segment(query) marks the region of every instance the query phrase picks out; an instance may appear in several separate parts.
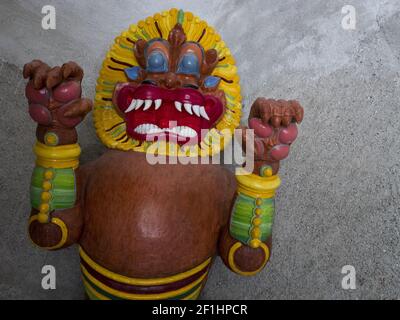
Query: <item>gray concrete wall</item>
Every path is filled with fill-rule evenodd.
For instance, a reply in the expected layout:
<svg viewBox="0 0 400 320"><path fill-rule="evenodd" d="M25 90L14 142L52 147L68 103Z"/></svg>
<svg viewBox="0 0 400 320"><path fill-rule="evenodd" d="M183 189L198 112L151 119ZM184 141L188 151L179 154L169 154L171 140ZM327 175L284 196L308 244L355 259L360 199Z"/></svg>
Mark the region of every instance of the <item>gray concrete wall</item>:
<svg viewBox="0 0 400 320"><path fill-rule="evenodd" d="M253 299L341 299L400 298L400 140L399 89L400 27L400 2L395 0L324 0L206 1L202 0L168 1L93 1L14 0L0 2L0 120L1 124L0 205L0 299L78 299L83 298L76 247L58 252L44 252L32 246L27 237L26 226L29 209L29 181L34 159L31 150L34 140L35 125L29 118L23 92L22 65L34 58L40 58L53 65L72 60L78 61L86 71L84 86L86 96L93 97L96 77L105 53L115 37L130 24L150 15L173 6L194 12L215 26L235 55L240 73L246 113L252 100L259 96L299 99L305 107L306 115L299 139L293 147L290 158L283 163L281 174L283 182L277 198L277 214L274 229L274 249L271 261L263 273L251 278L242 278L228 271L218 259L214 267L202 298ZM82 163L100 156L103 151L89 118L78 128L83 149ZM41 269L44 264L53 264L57 271L57 289L52 291L41 290ZM41 7L47 4L55 5L57 12L57 29L52 31L41 30ZM357 290L346 291L341 288L341 268L349 263L357 270ZM343 30L341 7L352 4L357 10L357 28L352 31Z"/></svg>

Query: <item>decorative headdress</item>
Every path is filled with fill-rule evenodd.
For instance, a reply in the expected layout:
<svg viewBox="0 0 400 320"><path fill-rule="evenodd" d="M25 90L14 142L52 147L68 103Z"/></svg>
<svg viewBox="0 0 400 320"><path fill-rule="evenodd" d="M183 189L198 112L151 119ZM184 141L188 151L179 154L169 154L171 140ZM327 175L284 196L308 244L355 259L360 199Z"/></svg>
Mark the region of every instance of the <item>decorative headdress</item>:
<svg viewBox="0 0 400 320"><path fill-rule="evenodd" d="M147 18L143 21L139 21L137 25L132 25L118 36L103 62L99 77L97 81L94 112L94 121L97 134L104 145L111 148L127 151L131 150L142 152L150 151L154 153L170 155L209 156L219 153L232 138L233 130L239 126L241 115L241 100L239 78L234 60L229 49L219 35L204 21L190 13L175 9L171 9ZM209 132L198 145L185 147L162 141L150 142L140 142L129 137L126 133L126 127L124 121L114 108L112 98L115 85L119 82L129 82L124 70L139 65L135 58L133 51L135 42L139 39L150 40L154 38L161 38L166 39L176 23L180 23L186 33L187 41L194 41L200 43L205 50L214 49L218 52L219 61L212 74L220 78L219 89L224 91L227 103L225 112L217 124Z"/></svg>

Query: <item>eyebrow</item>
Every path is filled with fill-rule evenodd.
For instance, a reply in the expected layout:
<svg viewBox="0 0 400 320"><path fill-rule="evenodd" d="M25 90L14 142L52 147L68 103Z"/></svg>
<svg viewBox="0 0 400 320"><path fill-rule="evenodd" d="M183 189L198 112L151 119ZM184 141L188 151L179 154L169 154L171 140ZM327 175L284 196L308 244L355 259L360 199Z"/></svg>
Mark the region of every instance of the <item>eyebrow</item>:
<svg viewBox="0 0 400 320"><path fill-rule="evenodd" d="M195 45L200 49L202 57L203 60L205 56L205 52L204 49L198 42L192 41L186 41L184 45L190 44L194 44Z"/></svg>
<svg viewBox="0 0 400 320"><path fill-rule="evenodd" d="M160 38L156 38L149 40L147 43L147 45L144 52L146 57L147 55L147 51L150 46L154 43L156 42L160 42L166 46L168 50L169 48L169 42L167 40Z"/></svg>

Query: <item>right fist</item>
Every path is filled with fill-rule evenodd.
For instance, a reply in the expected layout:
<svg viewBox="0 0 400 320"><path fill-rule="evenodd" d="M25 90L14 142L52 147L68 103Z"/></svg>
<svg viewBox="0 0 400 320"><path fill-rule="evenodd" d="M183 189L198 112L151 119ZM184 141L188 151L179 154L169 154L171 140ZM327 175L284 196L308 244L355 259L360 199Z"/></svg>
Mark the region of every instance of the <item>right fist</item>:
<svg viewBox="0 0 400 320"><path fill-rule="evenodd" d="M32 119L41 126L51 128L59 128L64 129L73 128L80 123L92 108L92 102L88 99L81 99L81 83L83 76L83 71L81 67L74 62L69 62L59 67L55 67L51 68L46 64L39 60L34 60L24 66L23 73L24 78L29 78L30 80L27 85L25 93L29 104L29 113Z"/></svg>

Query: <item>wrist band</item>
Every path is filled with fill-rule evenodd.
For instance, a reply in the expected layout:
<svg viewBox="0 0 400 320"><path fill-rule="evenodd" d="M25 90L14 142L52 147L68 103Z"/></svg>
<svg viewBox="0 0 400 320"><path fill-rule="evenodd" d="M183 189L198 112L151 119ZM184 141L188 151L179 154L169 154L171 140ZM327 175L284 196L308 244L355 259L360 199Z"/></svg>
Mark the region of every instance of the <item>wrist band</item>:
<svg viewBox="0 0 400 320"><path fill-rule="evenodd" d="M72 208L75 204L76 200L76 182L74 169L78 167L79 163L79 157L81 150L78 144L65 145L59 146L49 146L36 141L34 148L34 152L36 156L36 165L32 175L30 193L31 207L39 210L37 220L41 223L51 223L50 214L52 210Z"/></svg>
<svg viewBox="0 0 400 320"><path fill-rule="evenodd" d="M264 168L263 172L267 171L271 176L260 176L253 174L249 174L242 170L238 170L236 176L238 187L238 194L232 211L230 223L230 233L232 237L240 241L240 242L253 248L257 248L271 236L275 209L275 205L274 201L275 193L281 182L278 175L272 175L272 170L268 170Z"/></svg>
<svg viewBox="0 0 400 320"><path fill-rule="evenodd" d="M81 152L81 148L78 144L74 144L57 146L49 146L41 143L37 141L33 149L34 152L37 157L36 162L37 165L42 167L49 168L77 168L79 165L79 157Z"/></svg>

